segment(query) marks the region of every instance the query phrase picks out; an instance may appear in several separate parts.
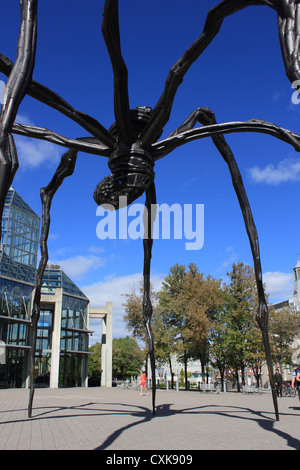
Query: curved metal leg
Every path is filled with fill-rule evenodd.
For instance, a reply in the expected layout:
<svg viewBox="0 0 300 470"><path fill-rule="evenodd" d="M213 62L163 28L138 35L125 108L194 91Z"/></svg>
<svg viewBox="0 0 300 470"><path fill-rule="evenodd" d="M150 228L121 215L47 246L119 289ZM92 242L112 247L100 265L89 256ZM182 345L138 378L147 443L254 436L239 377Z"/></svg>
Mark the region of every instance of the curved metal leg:
<svg viewBox="0 0 300 470"><path fill-rule="evenodd" d="M96 119L74 108L55 92L36 81L32 80L29 87L27 94L37 100L49 106L63 114L77 123L84 129L92 135L100 140L102 143L110 148L113 148L115 144L115 139ZM8 77L14 67L14 63L4 55L0 53L0 72Z"/></svg>
<svg viewBox="0 0 300 470"><path fill-rule="evenodd" d="M0 219L1 219L7 193L18 167L17 160L17 155L13 140L9 137L20 104L30 85L35 59L36 43L37 21L37 0L20 0L21 16L21 23L20 27L16 62L10 71L4 91L0 116L0 167L1 171L0 180Z"/></svg>
<svg viewBox="0 0 300 470"><path fill-rule="evenodd" d="M130 111L128 91L128 74L126 66L122 56L121 51L119 27L118 0L106 0L103 11L102 32L111 61L114 74L114 106L116 122L121 140L129 146L133 141L133 136L130 115Z"/></svg>
<svg viewBox="0 0 300 470"><path fill-rule="evenodd" d="M47 187L41 188L40 192L42 204L42 226L40 240L41 254L41 258L37 272L36 284L31 318L32 324L30 331L30 344L31 348L29 356L29 394L28 415L29 419L32 415L32 408L34 393L34 372L36 345L37 333L37 326L40 315L40 301L42 281L48 258L48 252L47 243L50 225L50 210L53 197L65 178L72 175L74 170L78 151L70 150L62 156L61 161L51 181Z"/></svg>
<svg viewBox="0 0 300 470"><path fill-rule="evenodd" d="M140 136L140 141L143 147L148 147L155 141L155 137L160 134L166 123L168 122L176 92L183 80L185 74L193 63L196 61L217 35L225 18L251 5L265 5L271 7L284 16L280 3L276 0L223 0L209 11L205 23L202 33L171 68L167 77L164 90L155 107L151 118L143 130ZM298 0L285 0L293 3Z"/></svg>
<svg viewBox="0 0 300 470"><path fill-rule="evenodd" d="M268 332L268 309L263 286L258 236L251 209L239 169L233 154L223 135L217 134L211 137L214 143L228 166L232 178L232 182L240 204L251 248L253 258L259 304L256 319L261 330L263 339L271 386L276 420L279 420L278 406L273 369ZM188 130L198 121L203 125L207 125L216 124L216 120L213 112L208 108L197 108L186 120L172 135Z"/></svg>
<svg viewBox="0 0 300 470"><path fill-rule="evenodd" d="M146 197L144 219L144 238L143 242L144 252L144 268L143 272L144 282L143 305L143 318L147 336L149 351L151 365L152 385L152 401L153 415L155 415L155 402L156 392L155 369L155 359L153 335L151 327L152 307L150 296L150 265L151 261L153 240L152 237L152 231L155 215L154 209L156 204L156 195L154 182L146 191Z"/></svg>
<svg viewBox="0 0 300 470"><path fill-rule="evenodd" d="M2 216L3 210L7 193L13 181L14 177L19 165L18 158L13 136L9 133L7 139L3 142L3 146L0 149L0 219ZM1 238L1 224L0 226L0 240Z"/></svg>

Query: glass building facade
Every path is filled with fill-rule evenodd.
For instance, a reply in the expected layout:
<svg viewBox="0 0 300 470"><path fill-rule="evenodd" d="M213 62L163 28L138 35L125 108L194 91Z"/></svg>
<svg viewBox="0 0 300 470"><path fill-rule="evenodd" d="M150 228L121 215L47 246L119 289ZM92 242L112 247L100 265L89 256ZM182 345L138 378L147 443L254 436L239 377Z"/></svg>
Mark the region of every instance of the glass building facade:
<svg viewBox="0 0 300 470"><path fill-rule="evenodd" d="M0 253L0 354L0 388L17 387L25 387L27 378L27 360L30 347L28 343L32 294L35 284L40 220L38 216L18 194L14 189L10 188L6 200L3 212Z"/></svg>
<svg viewBox="0 0 300 470"><path fill-rule="evenodd" d="M0 388L26 387L28 379L27 365L30 348L29 342L30 317L36 274L40 220L38 216L18 194L14 189L10 188L7 196L3 214L0 253ZM62 270L59 266L49 266L45 271L42 288L40 317L39 321L36 347L35 378L36 386L70 387L87 385L88 327L88 310L89 300L84 294Z"/></svg>
<svg viewBox="0 0 300 470"><path fill-rule="evenodd" d="M4 251L10 258L13 261L35 268L37 264L38 243L39 237L40 218L37 215L23 199L18 194L12 187L8 193L3 213L2 222L1 243Z"/></svg>
<svg viewBox="0 0 300 470"><path fill-rule="evenodd" d="M88 321L88 312L89 300L85 295L64 272L59 266L51 265L45 271L43 279L41 302L41 318L42 314L46 320L43 327L38 330L38 338L44 342L44 350L41 346L40 353L44 356L39 360L48 366L48 371L45 365L43 374L46 372L50 386L69 387L86 385L87 377L87 365L89 336ZM59 358L59 368L51 369L52 355ZM59 323L60 335L56 335L56 341L50 342L50 337L54 337L54 330ZM47 380L44 375L40 380L45 384Z"/></svg>

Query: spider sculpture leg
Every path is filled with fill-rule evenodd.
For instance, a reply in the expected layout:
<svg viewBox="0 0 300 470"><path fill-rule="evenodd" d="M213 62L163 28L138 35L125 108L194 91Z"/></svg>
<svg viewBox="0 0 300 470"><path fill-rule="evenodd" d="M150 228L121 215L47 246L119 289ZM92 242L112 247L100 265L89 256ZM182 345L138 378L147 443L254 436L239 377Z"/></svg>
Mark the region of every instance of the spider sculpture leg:
<svg viewBox="0 0 300 470"><path fill-rule="evenodd" d="M284 12L282 7L282 3L290 2L292 4L300 0L224 0L209 10L202 33L171 68L167 77L164 90L153 111L152 117L147 125L142 132L139 139L141 144L144 148L148 148L155 140L155 136L162 130L169 119L173 104L173 101L178 88L181 84L186 73L191 66L200 56L206 49L218 33L225 18L251 5L264 5L274 9L285 18Z"/></svg>
<svg viewBox="0 0 300 470"><path fill-rule="evenodd" d="M11 131L19 106L30 85L34 64L36 47L37 15L37 0L20 0L21 16L21 22L20 27L16 61L10 72L4 91L0 116L0 168L1 172L0 181L0 218L2 214L7 192L13 180L17 167L17 156L13 142L8 136Z"/></svg>
<svg viewBox="0 0 300 470"><path fill-rule="evenodd" d="M29 88L27 92L28 95L54 109L71 119L96 138L106 147L111 148L115 145L115 139L110 134L97 120L83 112L79 111L74 108L55 92L36 81L32 80ZM14 67L14 63L4 55L0 53L0 72L7 76L9 76ZM37 138L36 136L32 136Z"/></svg>
<svg viewBox="0 0 300 470"><path fill-rule="evenodd" d="M212 137L213 142L227 164L232 178L232 182L240 204L251 248L253 258L259 304L256 318L262 333L271 387L276 420L279 420L278 404L273 371L273 366L271 356L268 332L268 309L263 286L258 236L251 209L239 169L231 150L222 134L217 134ZM172 135L176 135L193 127L197 121L205 126L217 123L213 112L208 108L199 108L190 115L178 129L176 129Z"/></svg>
<svg viewBox="0 0 300 470"><path fill-rule="evenodd" d="M150 296L150 267L153 241L152 234L153 225L155 217L156 196L155 186L153 182L146 191L146 197L144 219L144 237L143 241L144 253L144 265L143 274L144 282L143 305L143 319L146 330L146 332L148 343L151 366L152 384L152 401L153 415L155 415L155 399L156 393L155 370L155 360L153 336L151 327L152 307Z"/></svg>
<svg viewBox="0 0 300 470"><path fill-rule="evenodd" d="M299 22L300 4L299 0L281 0L281 13L278 14L278 20L279 36L282 54L287 76L292 83L300 78L299 48Z"/></svg>
<svg viewBox="0 0 300 470"><path fill-rule="evenodd" d="M6 195L9 188L12 183L15 174L19 166L17 153L15 145L13 136L9 133L4 143L2 152L0 148L0 182L1 194L0 198L3 203L1 207L1 215L3 210Z"/></svg>
<svg viewBox="0 0 300 470"><path fill-rule="evenodd" d="M69 150L62 156L61 161L52 179L48 185L40 190L42 205L42 224L40 240L41 253L41 257L37 273L35 293L34 298L31 318L32 324L30 334L30 345L31 347L29 359L29 379L30 383L29 392L28 417L32 417L32 408L34 393L34 370L37 334L37 326L40 315L40 302L42 281L48 258L48 254L47 241L49 233L50 223L50 211L52 200L56 192L61 185L65 178L72 175L74 170L77 156L77 150Z"/></svg>
<svg viewBox="0 0 300 470"><path fill-rule="evenodd" d="M120 138L126 145L130 145L133 141L132 124L131 126L129 99L128 92L128 73L127 68L122 56L121 50L119 24L118 0L106 0L103 11L102 32L111 61L114 75L114 109L117 127Z"/></svg>

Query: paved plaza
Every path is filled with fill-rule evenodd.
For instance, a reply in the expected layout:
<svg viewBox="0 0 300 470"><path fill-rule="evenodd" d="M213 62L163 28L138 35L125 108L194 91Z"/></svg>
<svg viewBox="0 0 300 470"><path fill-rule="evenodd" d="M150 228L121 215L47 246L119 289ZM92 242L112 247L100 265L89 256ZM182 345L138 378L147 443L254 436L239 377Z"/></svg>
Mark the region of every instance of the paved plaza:
<svg viewBox="0 0 300 470"><path fill-rule="evenodd" d="M157 391L157 411L154 417L151 411L151 396L140 396L138 391L133 389L94 387L96 388L36 389L34 398L32 419L27 418L28 390L20 389L0 389L0 450L101 450L114 451L147 450L151 451L226 450L300 450L300 404L297 398L279 398L280 421L275 421L271 395L267 393L259 394L226 393L214 394L207 392L164 390Z"/></svg>

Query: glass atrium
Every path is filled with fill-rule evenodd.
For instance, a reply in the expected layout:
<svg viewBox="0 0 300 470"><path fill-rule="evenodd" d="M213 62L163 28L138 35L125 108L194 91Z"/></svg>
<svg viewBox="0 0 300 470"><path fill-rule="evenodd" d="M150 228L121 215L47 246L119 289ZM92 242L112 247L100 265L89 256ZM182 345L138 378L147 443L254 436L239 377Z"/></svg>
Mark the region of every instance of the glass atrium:
<svg viewBox="0 0 300 470"><path fill-rule="evenodd" d="M6 200L3 214L0 253L0 388L26 387L28 379L27 368L28 354L30 350L29 336L32 296L35 285L40 223L40 218L18 194L14 189L10 188ZM35 377L36 386L57 386L61 387L84 386L87 382L88 331L88 308L89 300L84 294L62 270L59 266L51 265L46 268L42 284L41 307L36 346Z"/></svg>
<svg viewBox="0 0 300 470"><path fill-rule="evenodd" d="M17 387L24 387L27 379L27 359L30 348L28 341L30 323L31 302L32 292L35 284L40 220L38 216L18 194L11 186L7 196L3 212L0 254L0 344L1 348L0 373L0 388Z"/></svg>
<svg viewBox="0 0 300 470"><path fill-rule="evenodd" d="M37 215L19 195L12 187L8 193L6 200L5 206L3 211L1 241L4 253L8 255L11 260L36 268L37 263L38 244L39 236L40 219Z"/></svg>

